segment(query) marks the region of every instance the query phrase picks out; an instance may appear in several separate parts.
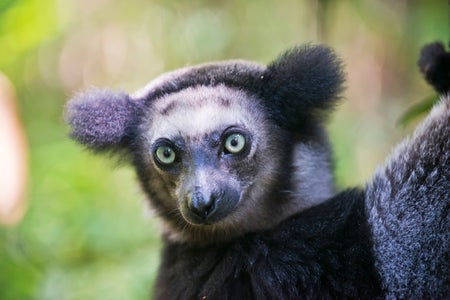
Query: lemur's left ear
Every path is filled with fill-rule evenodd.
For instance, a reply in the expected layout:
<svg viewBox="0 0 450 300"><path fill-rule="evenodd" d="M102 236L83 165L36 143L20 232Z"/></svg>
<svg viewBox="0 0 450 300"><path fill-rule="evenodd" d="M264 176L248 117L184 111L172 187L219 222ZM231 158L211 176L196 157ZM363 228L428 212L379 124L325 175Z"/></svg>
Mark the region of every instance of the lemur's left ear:
<svg viewBox="0 0 450 300"><path fill-rule="evenodd" d="M93 89L77 95L69 101L66 107L65 115L65 119L71 128L71 137L79 143L96 152L104 152L120 150L127 146L132 136L132 131L135 126L141 110L139 109L140 101L132 99L125 93L106 90Z"/></svg>
<svg viewBox="0 0 450 300"><path fill-rule="evenodd" d="M262 97L266 102L266 106L271 110L273 115L284 125L291 128L297 128L307 120L312 119L316 121L324 118L337 102L343 89L344 75L341 62L336 55L330 48L320 45L314 46L308 45L294 48L286 52L268 66L262 78Z"/></svg>

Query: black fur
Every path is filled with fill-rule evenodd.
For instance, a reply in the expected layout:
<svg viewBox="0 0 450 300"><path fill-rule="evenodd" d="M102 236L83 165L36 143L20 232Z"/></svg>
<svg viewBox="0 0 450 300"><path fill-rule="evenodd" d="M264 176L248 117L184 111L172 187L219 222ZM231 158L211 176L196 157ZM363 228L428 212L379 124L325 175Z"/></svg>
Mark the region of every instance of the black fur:
<svg viewBox="0 0 450 300"><path fill-rule="evenodd" d="M450 53L445 51L443 44L439 42L435 42L427 45L422 48L421 54L418 63L420 70L423 74L428 83L434 87L437 92L441 94L445 94L449 92L450 88Z"/></svg>
<svg viewBox="0 0 450 300"><path fill-rule="evenodd" d="M261 78L262 82L260 95L265 100L267 109L272 112L276 120L291 131L304 131L306 123L316 124L327 115L337 102L343 89L344 78L341 61L337 57L329 48L321 46L312 47L307 46L294 48L286 52L268 66Z"/></svg>
<svg viewBox="0 0 450 300"><path fill-rule="evenodd" d="M156 285L155 299L373 299L381 295L379 280L374 265L368 224L364 206L364 193L359 190L351 190L337 196L325 203L286 220L273 230L246 235L232 242L218 246L198 247L190 245L173 243L166 241L159 275Z"/></svg>

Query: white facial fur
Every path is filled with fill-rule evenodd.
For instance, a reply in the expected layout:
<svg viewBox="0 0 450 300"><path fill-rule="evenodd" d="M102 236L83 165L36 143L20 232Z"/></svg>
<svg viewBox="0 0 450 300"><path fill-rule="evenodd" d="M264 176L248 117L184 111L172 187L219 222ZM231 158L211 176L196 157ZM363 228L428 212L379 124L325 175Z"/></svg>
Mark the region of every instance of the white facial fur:
<svg viewBox="0 0 450 300"><path fill-rule="evenodd" d="M249 102L249 96L243 92L225 87L226 86L208 87L201 86L199 87L185 89L177 93L171 94L156 101L152 108L152 126L148 132L148 136L151 144L157 139L163 137L170 138L178 136L191 137L201 137L205 134L209 134L214 130L229 126L241 126L252 132L257 132L261 126L256 126L264 122L263 116L259 113L257 113L256 104Z"/></svg>
<svg viewBox="0 0 450 300"><path fill-rule="evenodd" d="M215 224L204 226L184 223L178 211L173 218L161 217L164 232L173 241L194 241L199 242L223 240L248 232L272 228L288 217L323 201L332 194L333 185L327 162L327 154L322 145L313 146L304 144L288 145L280 137L281 129L268 120L257 98L238 90L219 85L214 87L201 86L188 88L159 98L152 103L148 124L143 124L146 143L149 149L158 139L165 138L170 139L181 138L186 141L194 143L215 131L220 133L231 126L239 126L252 134L252 145L246 161L241 164L257 170L254 175L244 178L234 178L230 173L230 180L242 180L241 198L235 210L229 215ZM149 152L148 163L161 175L154 175L148 184L162 193L164 189L171 195L169 199L161 194L160 200L165 202L158 206L172 212L179 210L179 199L177 199L177 190L181 183L177 181L176 186L168 187L164 185L166 174L155 165ZM286 173L290 170L281 170L282 162L287 160L293 167L292 190L280 191L278 197L291 199L280 203L270 195L270 191L273 187L280 173ZM203 170L206 175L197 174L205 183L213 177L214 169ZM293 146L292 157L287 157L282 150Z"/></svg>

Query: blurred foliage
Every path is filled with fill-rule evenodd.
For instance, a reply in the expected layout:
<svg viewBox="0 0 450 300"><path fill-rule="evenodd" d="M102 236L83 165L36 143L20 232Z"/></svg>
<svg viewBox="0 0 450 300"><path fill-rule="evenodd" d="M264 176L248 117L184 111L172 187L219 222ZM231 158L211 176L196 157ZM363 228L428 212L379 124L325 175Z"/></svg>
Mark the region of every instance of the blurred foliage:
<svg viewBox="0 0 450 300"><path fill-rule="evenodd" d="M419 50L425 42L448 39L448 7L444 1L381 1L359 0L327 1L241 1L103 0L0 0L0 70L12 80L17 90L21 116L29 139L31 176L29 191L29 210L21 224L12 228L0 228L0 299L147 299L157 270L160 245L154 219L146 217L142 198L130 169L126 167L115 170L106 159L94 157L67 139L67 129L61 120L64 102L77 91L95 85L130 90L137 89L161 72L204 61L237 58L268 62L284 49L294 44L308 42L325 42L333 46L344 59L349 79L345 102L331 121L330 132L337 162L335 171L339 185L363 184L377 164L381 163L391 147L406 132L395 127L396 120L410 103L430 96L433 92L422 80L416 66Z"/></svg>
<svg viewBox="0 0 450 300"><path fill-rule="evenodd" d="M429 112L435 103L439 101L439 96L437 95L432 95L423 100L418 103L413 105L406 110L400 117L398 123L403 126L406 126L415 119Z"/></svg>

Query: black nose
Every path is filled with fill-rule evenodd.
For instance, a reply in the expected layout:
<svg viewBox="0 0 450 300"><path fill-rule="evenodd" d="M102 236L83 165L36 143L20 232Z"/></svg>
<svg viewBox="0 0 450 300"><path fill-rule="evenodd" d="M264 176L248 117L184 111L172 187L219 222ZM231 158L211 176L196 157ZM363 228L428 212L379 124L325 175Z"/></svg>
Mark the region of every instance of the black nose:
<svg viewBox="0 0 450 300"><path fill-rule="evenodd" d="M217 197L213 192L211 195L207 196L197 190L192 196L188 202L188 207L191 212L198 217L203 220L207 220L209 216L213 214L216 208L216 201Z"/></svg>

